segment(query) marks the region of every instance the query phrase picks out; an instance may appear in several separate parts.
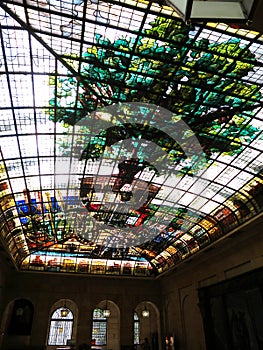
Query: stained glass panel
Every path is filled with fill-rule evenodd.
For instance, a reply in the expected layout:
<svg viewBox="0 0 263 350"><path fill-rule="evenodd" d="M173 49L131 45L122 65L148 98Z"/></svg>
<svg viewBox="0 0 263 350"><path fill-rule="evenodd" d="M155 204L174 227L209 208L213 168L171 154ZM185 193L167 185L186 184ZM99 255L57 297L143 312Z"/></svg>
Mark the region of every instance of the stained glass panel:
<svg viewBox="0 0 263 350"><path fill-rule="evenodd" d="M263 204L262 152L263 146L262 90L263 62L262 36L258 33L221 24L185 25L169 6L146 1L110 1L96 4L88 1L35 1L6 0L0 3L0 72L0 129L1 137L0 182L0 213L1 233L18 268L30 270L76 273L107 274L152 277L181 262L259 213Z"/></svg>

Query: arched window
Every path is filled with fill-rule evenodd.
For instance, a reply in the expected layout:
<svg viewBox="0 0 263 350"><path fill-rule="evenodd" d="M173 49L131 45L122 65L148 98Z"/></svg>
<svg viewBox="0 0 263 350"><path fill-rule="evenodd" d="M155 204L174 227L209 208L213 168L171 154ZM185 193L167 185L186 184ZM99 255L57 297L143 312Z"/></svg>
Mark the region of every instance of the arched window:
<svg viewBox="0 0 263 350"><path fill-rule="evenodd" d="M134 312L134 345L139 344L140 344L140 322L139 317L137 313L138 312Z"/></svg>
<svg viewBox="0 0 263 350"><path fill-rule="evenodd" d="M53 312L51 316L49 333L48 340L48 345L67 345L67 340L72 338L73 321L74 319L73 314L70 309L64 307L60 307Z"/></svg>
<svg viewBox="0 0 263 350"><path fill-rule="evenodd" d="M107 344L107 317L104 316L103 313L104 310L97 308L93 310L93 316L92 335L92 339L95 343L94 345L102 346Z"/></svg>

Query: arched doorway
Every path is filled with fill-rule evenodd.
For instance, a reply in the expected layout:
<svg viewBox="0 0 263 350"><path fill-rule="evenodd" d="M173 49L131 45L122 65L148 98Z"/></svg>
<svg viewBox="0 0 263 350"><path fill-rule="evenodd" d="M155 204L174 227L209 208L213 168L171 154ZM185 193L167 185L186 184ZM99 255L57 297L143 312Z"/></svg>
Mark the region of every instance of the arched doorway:
<svg viewBox="0 0 263 350"><path fill-rule="evenodd" d="M135 307L135 312L138 316L137 320L134 316L134 331L136 330L139 335L139 343L142 344L146 337L150 344L152 350L161 350L160 331L160 314L158 309L156 305L149 301L143 301ZM139 331L138 329L139 326Z"/></svg>
<svg viewBox="0 0 263 350"><path fill-rule="evenodd" d="M16 346L27 347L30 343L31 331L34 313L34 309L33 305L30 300L22 298L11 301L9 304L8 304L3 315L1 329L4 331L1 335L1 342L0 344L1 348Z"/></svg>

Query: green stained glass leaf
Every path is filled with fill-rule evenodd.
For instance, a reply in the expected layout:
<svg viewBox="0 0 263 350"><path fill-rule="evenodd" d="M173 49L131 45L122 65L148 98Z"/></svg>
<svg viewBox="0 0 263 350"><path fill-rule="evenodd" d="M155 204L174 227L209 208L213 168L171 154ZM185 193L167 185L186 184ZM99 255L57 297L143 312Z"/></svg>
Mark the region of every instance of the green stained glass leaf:
<svg viewBox="0 0 263 350"><path fill-rule="evenodd" d="M245 76L251 71L256 63L255 57L245 45L238 38L218 43L210 43L208 38L193 40L190 33L195 27L186 25L179 20L156 17L154 21L150 22L150 28L144 29L135 42L134 37L126 36L118 37L114 40L100 34L95 34L96 45L87 49L83 56L81 64L81 73L86 85L80 84L82 91L77 91L78 82L73 78L57 77L57 98L50 99L50 106L60 106L54 117L51 107L48 111L51 120L73 125L89 112L101 105L93 90L109 104L119 101L128 102L147 102L163 106L185 121L195 133L208 158L213 152L234 153L242 151L242 140L252 139L256 130L248 126L239 133L239 125L227 127L222 134L221 128L236 115L241 116L243 111L252 112L254 104L261 99L261 93L257 84L250 84L240 79ZM91 158L99 156L104 145L90 149ZM169 156L178 162L179 154L177 148L169 150ZM55 85L55 78L51 77L48 82L51 86ZM162 147L167 150L167 144L163 143ZM244 122L248 118L244 115Z"/></svg>

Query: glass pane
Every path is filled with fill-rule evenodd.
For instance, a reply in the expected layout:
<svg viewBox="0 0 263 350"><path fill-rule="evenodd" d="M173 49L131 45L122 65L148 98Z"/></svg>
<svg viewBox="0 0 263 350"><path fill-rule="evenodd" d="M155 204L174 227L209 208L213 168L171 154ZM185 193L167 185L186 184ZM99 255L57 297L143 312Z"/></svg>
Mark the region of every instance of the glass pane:
<svg viewBox="0 0 263 350"><path fill-rule="evenodd" d="M262 37L254 31L234 28L222 23L195 24L187 25L180 20L173 9L159 1L131 0L107 2L74 0L48 1L25 1L5 0L8 13L1 9L0 76L0 122L1 144L0 191L2 218L8 217L8 224L3 225L3 236L18 267L23 260L22 268L100 274L121 274L150 277L189 257L204 246L220 238L231 229L250 219L262 210L263 88L263 52ZM151 143L157 147L157 158L148 163L152 156ZM18 232L23 249L19 249L14 232ZM100 315L94 314L94 319L103 321ZM204 227L204 222L213 223L212 227ZM102 106L110 106L110 110L102 110ZM159 107L152 112L150 105ZM96 230L102 224L104 229Z"/></svg>
<svg viewBox="0 0 263 350"><path fill-rule="evenodd" d="M72 335L72 331L73 323L72 321L56 320L52 320L50 324L50 329L48 341L48 345L66 345L68 339L71 339Z"/></svg>
<svg viewBox="0 0 263 350"><path fill-rule="evenodd" d="M135 311L134 313L134 344L140 344L140 323L138 315Z"/></svg>
<svg viewBox="0 0 263 350"><path fill-rule="evenodd" d="M92 339L95 340L95 345L100 345L98 346L105 345L106 345L107 341L107 321L93 321L92 335Z"/></svg>

